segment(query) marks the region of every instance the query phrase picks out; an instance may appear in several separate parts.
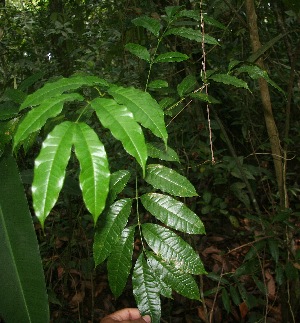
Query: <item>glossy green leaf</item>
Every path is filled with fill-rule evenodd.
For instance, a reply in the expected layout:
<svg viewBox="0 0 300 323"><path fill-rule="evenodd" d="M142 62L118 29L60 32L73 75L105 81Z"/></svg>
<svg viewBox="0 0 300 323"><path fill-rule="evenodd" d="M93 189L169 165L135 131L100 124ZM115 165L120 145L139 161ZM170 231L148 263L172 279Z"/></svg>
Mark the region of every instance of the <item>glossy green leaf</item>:
<svg viewBox="0 0 300 323"><path fill-rule="evenodd" d="M151 97L149 93L133 88L128 88L113 86L108 91L115 99L119 104L123 104L133 113L134 117L137 122L141 123L142 126L151 130L153 134L162 139L166 145L168 135L166 129L164 121L164 115L163 111L155 99Z"/></svg>
<svg viewBox="0 0 300 323"><path fill-rule="evenodd" d="M5 322L30 322L34 323L43 322L49 322L49 315L48 300L43 270L39 250L38 243L23 187L15 160L11 155L5 154L0 158L0 232L1 244L0 251L1 267L0 284L1 288L0 307L0 315Z"/></svg>
<svg viewBox="0 0 300 323"><path fill-rule="evenodd" d="M236 288L235 286L231 285L230 286L230 296L236 306L240 305L241 303L241 299L239 295L239 293Z"/></svg>
<svg viewBox="0 0 300 323"><path fill-rule="evenodd" d="M41 129L45 124L48 119L56 116L62 111L64 103L67 101L71 101L76 100L81 101L85 99L82 96L76 93L71 93L69 94L65 94L45 100L37 107L28 112L24 119L20 122L16 133L14 137L14 147L16 147L20 141L25 139L32 133Z"/></svg>
<svg viewBox="0 0 300 323"><path fill-rule="evenodd" d="M134 296L138 307L143 316L147 314L151 316L151 323L160 323L161 310L160 291L158 286L156 277L154 276L145 259L144 258L143 253L141 253L138 258L135 265L132 278L133 290Z"/></svg>
<svg viewBox="0 0 300 323"><path fill-rule="evenodd" d="M194 75L189 75L183 79L182 82L177 85L177 91L180 97L181 97L188 93L192 92L195 88L197 84L197 81Z"/></svg>
<svg viewBox="0 0 300 323"><path fill-rule="evenodd" d="M213 26L223 30L227 29L226 28L226 26L221 23L210 16L209 16L205 14L204 13L203 18L205 24Z"/></svg>
<svg viewBox="0 0 300 323"><path fill-rule="evenodd" d="M202 274L206 272L201 261L199 257L190 245L172 231L159 225L148 223L142 224L142 230L143 236L149 246L157 255L177 268L185 272L193 274Z"/></svg>
<svg viewBox="0 0 300 323"><path fill-rule="evenodd" d="M104 261L110 254L114 245L117 243L121 236L123 230L127 223L129 215L131 211L132 199L122 199L117 201L110 206L108 210L98 221L99 225L96 229L94 240L93 250L95 265L98 265Z"/></svg>
<svg viewBox="0 0 300 323"><path fill-rule="evenodd" d="M153 158L157 158L161 160L170 161L180 162L179 158L177 154L172 148L168 147L166 148L162 143L154 142L149 142L151 143L147 143L147 147L148 155L149 156Z"/></svg>
<svg viewBox="0 0 300 323"><path fill-rule="evenodd" d="M46 139L43 143L41 151L35 161L34 174L34 178L32 186L33 204L36 216L38 217L43 227L44 226L44 222L47 216L56 202L64 181L66 167L69 161L73 139L75 124L70 122L65 122L55 127L51 133L49 133Z"/></svg>
<svg viewBox="0 0 300 323"><path fill-rule="evenodd" d="M180 62L189 59L189 56L185 54L178 52L166 52L168 53L164 53L157 56L154 61L156 63L161 63L176 62Z"/></svg>
<svg viewBox="0 0 300 323"><path fill-rule="evenodd" d="M80 164L80 174L79 179L84 201L87 208L92 215L95 223L96 223L99 216L104 209L107 196L109 190L110 176L107 157L104 147L94 130L84 123L77 123L75 126L74 144L75 148L75 152Z"/></svg>
<svg viewBox="0 0 300 323"><path fill-rule="evenodd" d="M114 201L119 193L122 192L130 177L130 172L126 170L120 170L111 174L110 181L110 186L109 193L107 201L108 205L109 205L114 202Z"/></svg>
<svg viewBox="0 0 300 323"><path fill-rule="evenodd" d="M200 30L196 30L191 28L183 27L179 27L177 28L172 28L168 30L165 34L165 36L170 35L174 35L178 36L199 42L203 42L207 44L215 45L219 45L218 41L213 37L206 34L203 36Z"/></svg>
<svg viewBox="0 0 300 323"><path fill-rule="evenodd" d="M152 89L167 88L169 86L167 81L163 80L155 80L153 81L148 84L148 88Z"/></svg>
<svg viewBox="0 0 300 323"><path fill-rule="evenodd" d="M134 236L135 228L136 227L132 226L123 230L120 240L115 244L109 257L108 258L107 266L108 272L108 277L110 288L116 298L120 296L126 284L132 265L132 259L134 243Z"/></svg>
<svg viewBox="0 0 300 323"><path fill-rule="evenodd" d="M147 255L149 267L152 269L156 276L162 280L169 286L178 293L190 299L195 299L200 300L199 288L191 275L182 271L179 269L172 266L152 253L148 252Z"/></svg>
<svg viewBox="0 0 300 323"><path fill-rule="evenodd" d="M160 28L160 22L157 20L153 18L146 16L141 16L143 17L139 17L132 20L133 23L137 26L143 27L149 31L157 37L159 36Z"/></svg>
<svg viewBox="0 0 300 323"><path fill-rule="evenodd" d="M181 10L179 13L179 17L185 17L193 19L193 20L200 21L200 11L198 10Z"/></svg>
<svg viewBox="0 0 300 323"><path fill-rule="evenodd" d="M197 196L194 186L189 182L187 178L179 174L172 169L158 164L149 164L146 169L146 175L145 180L155 188L173 195L183 197L188 197Z"/></svg>
<svg viewBox="0 0 300 323"><path fill-rule="evenodd" d="M7 120L17 116L18 114L19 109L19 105L9 101L5 102L0 104L0 121Z"/></svg>
<svg viewBox="0 0 300 323"><path fill-rule="evenodd" d="M104 86L108 86L108 83L106 81L95 76L76 76L68 78L62 78L56 81L50 83L46 83L44 86L33 93L27 96L25 100L21 105L20 110L30 106L40 105L44 100L49 100L49 98L60 95L66 91L74 90L82 86L92 86L98 84Z"/></svg>
<svg viewBox="0 0 300 323"><path fill-rule="evenodd" d="M180 12L180 8L181 9L184 7L182 6L168 6L166 7L165 8L166 13L169 19L170 18L174 18L175 16L179 16Z"/></svg>
<svg viewBox="0 0 300 323"><path fill-rule="evenodd" d="M246 82L234 76L226 74L214 74L208 78L216 82L223 83L223 84L232 85L239 88L244 88L250 91L250 90Z"/></svg>
<svg viewBox="0 0 300 323"><path fill-rule="evenodd" d="M111 99L99 98L95 98L91 103L91 105L96 112L99 119L103 126L109 129L114 137L122 142L124 149L131 155L135 158L142 168L144 175L145 169L147 157L147 148L142 130L139 124L135 120L132 113L124 106L117 104L115 100Z"/></svg>
<svg viewBox="0 0 300 323"><path fill-rule="evenodd" d="M153 215L159 220L168 226L182 232L193 234L204 234L205 232L204 226L202 222L197 215L193 212L184 204L180 202L169 196L161 194L155 193L148 193L141 196L141 201L146 210L150 212Z"/></svg>
<svg viewBox="0 0 300 323"><path fill-rule="evenodd" d="M138 44L133 43L129 43L125 45L125 47L129 52L143 60L150 62L150 54L146 47L143 46Z"/></svg>

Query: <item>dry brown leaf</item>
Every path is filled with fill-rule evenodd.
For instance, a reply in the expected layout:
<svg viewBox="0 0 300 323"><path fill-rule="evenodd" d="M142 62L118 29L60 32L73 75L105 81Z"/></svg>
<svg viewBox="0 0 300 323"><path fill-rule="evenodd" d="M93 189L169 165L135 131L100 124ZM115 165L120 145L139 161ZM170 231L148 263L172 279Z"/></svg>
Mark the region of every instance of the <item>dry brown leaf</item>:
<svg viewBox="0 0 300 323"><path fill-rule="evenodd" d="M243 320L246 316L248 312L248 308L245 302L243 302L239 305L240 313Z"/></svg>
<svg viewBox="0 0 300 323"><path fill-rule="evenodd" d="M276 291L276 284L274 279L269 270L268 268L266 271L265 269L265 277L267 288L268 293L268 297L272 299L272 300L275 299Z"/></svg>
<svg viewBox="0 0 300 323"><path fill-rule="evenodd" d="M202 255L205 257L206 257L210 254L217 253L215 254L219 254L222 252L219 249L213 246L211 246L202 251Z"/></svg>

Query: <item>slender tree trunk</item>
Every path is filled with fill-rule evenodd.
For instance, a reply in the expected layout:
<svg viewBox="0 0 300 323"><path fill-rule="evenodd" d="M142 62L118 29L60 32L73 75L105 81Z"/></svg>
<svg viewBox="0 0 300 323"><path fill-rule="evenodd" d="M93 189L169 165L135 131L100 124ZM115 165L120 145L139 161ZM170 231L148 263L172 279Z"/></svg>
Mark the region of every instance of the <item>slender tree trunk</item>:
<svg viewBox="0 0 300 323"><path fill-rule="evenodd" d="M264 116L268 135L269 137L273 159L277 183L280 199L280 204L281 208L284 208L285 200L283 174L282 151L278 132L276 124L274 119L268 84L265 79L262 78L258 80L260 90ZM257 17L255 9L255 5L254 0L246 0L245 2L247 18L249 27L250 36L251 44L253 52L255 52L261 48L261 45L259 37L257 22ZM264 69L264 63L262 57L257 60L256 64L262 69Z"/></svg>

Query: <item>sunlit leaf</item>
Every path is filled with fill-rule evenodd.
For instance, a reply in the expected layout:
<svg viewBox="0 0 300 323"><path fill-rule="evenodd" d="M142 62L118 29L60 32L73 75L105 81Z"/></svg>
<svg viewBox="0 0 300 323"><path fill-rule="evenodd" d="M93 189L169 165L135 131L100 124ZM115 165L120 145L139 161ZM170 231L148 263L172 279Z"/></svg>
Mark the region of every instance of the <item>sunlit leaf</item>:
<svg viewBox="0 0 300 323"><path fill-rule="evenodd" d="M146 175L145 180L155 188L173 195L183 197L188 197L197 196L194 186L189 182L187 178L179 174L172 169L158 164L149 164L146 169Z"/></svg>
<svg viewBox="0 0 300 323"><path fill-rule="evenodd" d="M120 192L122 192L130 177L130 172L126 170L119 170L111 174L110 181L110 187L107 202L109 206L115 199Z"/></svg>
<svg viewBox="0 0 300 323"><path fill-rule="evenodd" d="M129 52L138 57L141 59L146 60L144 61L150 62L150 54L146 47L143 46L138 44L132 43L127 43L125 46L125 47Z"/></svg>
<svg viewBox="0 0 300 323"><path fill-rule="evenodd" d="M102 263L110 254L114 245L117 243L125 226L126 226L131 209L132 199L122 199L117 201L109 207L108 211L98 220L98 226L95 233L94 240L93 250L95 265Z"/></svg>
<svg viewBox="0 0 300 323"><path fill-rule="evenodd" d="M155 80L153 81L148 84L148 88L152 89L167 88L168 86L168 82L164 80Z"/></svg>
<svg viewBox="0 0 300 323"><path fill-rule="evenodd" d="M180 202L169 196L161 194L155 193L148 193L141 196L141 201L146 210L150 212L153 215L159 220L168 226L180 231L192 234L204 234L205 232L204 226L202 222L197 215L188 208L184 203Z"/></svg>
<svg viewBox="0 0 300 323"><path fill-rule="evenodd" d="M147 251L147 259L149 266L153 271L157 277L163 281L174 290L178 293L190 299L200 299L199 288L191 275L182 271L178 268L176 268L166 262L155 255Z"/></svg>
<svg viewBox="0 0 300 323"><path fill-rule="evenodd" d="M47 216L55 204L64 182L66 166L67 166L70 156L73 139L75 124L67 121L56 126L43 143L40 153L35 161L34 174L34 178L32 186L33 204L36 216L38 217L42 225L42 227Z"/></svg>
<svg viewBox="0 0 300 323"><path fill-rule="evenodd" d="M143 27L149 31L157 37L159 36L160 26L160 22L157 20L153 18L146 16L141 16L143 17L139 17L132 20L133 23L137 26Z"/></svg>
<svg viewBox="0 0 300 323"><path fill-rule="evenodd" d="M134 235L135 227L131 225L131 227L124 229L118 242L114 246L110 255L108 258L107 266L108 272L108 277L110 288L116 298L120 296L126 284L132 265L132 258L134 243Z"/></svg>
<svg viewBox="0 0 300 323"><path fill-rule="evenodd" d="M142 168L144 175L147 156L147 148L142 130L139 124L135 120L132 113L124 106L117 104L115 100L111 99L99 98L95 98L91 103L91 105L96 112L99 119L103 126L109 129L114 137L122 142L124 149L131 155L135 158Z"/></svg>
<svg viewBox="0 0 300 323"><path fill-rule="evenodd" d="M80 174L79 178L85 204L90 213L93 215L94 222L96 223L99 216L105 207L105 203L109 188L110 176L108 165L107 156L103 145L94 130L84 123L76 123L76 132L74 138L75 153L80 163Z"/></svg>
<svg viewBox="0 0 300 323"><path fill-rule="evenodd" d="M156 63L161 63L176 62L180 62L189 59L189 56L185 54L183 54L179 52L166 52L168 53L164 53L157 56L154 61Z"/></svg>
<svg viewBox="0 0 300 323"><path fill-rule="evenodd" d="M26 97L25 101L21 104L20 110L30 106L40 105L44 100L48 100L50 97L59 96L64 92L69 90L73 90L85 85L86 86L92 86L98 84L104 86L108 86L108 83L106 81L95 76L76 76L68 78L62 78L58 80L51 83L47 83L41 88Z"/></svg>
<svg viewBox="0 0 300 323"><path fill-rule="evenodd" d="M151 269L144 258L143 253L141 253L137 260L134 268L132 280L134 296L138 307L142 315L150 315L153 323L160 323L161 309L160 292L156 277L153 274Z"/></svg>
<svg viewBox="0 0 300 323"><path fill-rule="evenodd" d="M206 272L201 261L199 257L190 245L172 231L159 225L148 223L142 224L142 232L145 239L150 248L160 257L177 268L185 272L193 274L202 274Z"/></svg>
<svg viewBox="0 0 300 323"><path fill-rule="evenodd" d="M166 145L168 135L166 129L164 121L164 115L163 111L155 99L151 97L149 93L133 88L128 88L113 86L108 91L115 99L119 104L123 104L133 113L134 117L137 122L141 123L142 126L151 130L153 134L162 139Z"/></svg>
<svg viewBox="0 0 300 323"><path fill-rule="evenodd" d="M62 94L59 96L47 99L42 102L39 106L34 108L28 112L24 119L20 122L16 133L14 137L14 147L16 147L20 141L25 139L32 133L41 129L45 124L48 119L56 116L62 111L64 103L67 101L71 101L76 100L81 101L85 99L82 96L76 93L72 93L68 94Z"/></svg>

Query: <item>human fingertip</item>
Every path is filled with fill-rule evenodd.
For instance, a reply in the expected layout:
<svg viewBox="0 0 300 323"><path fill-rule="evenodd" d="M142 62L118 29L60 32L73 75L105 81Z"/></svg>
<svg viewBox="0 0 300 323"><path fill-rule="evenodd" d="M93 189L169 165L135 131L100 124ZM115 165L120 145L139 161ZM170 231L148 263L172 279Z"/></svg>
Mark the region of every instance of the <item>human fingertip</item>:
<svg viewBox="0 0 300 323"><path fill-rule="evenodd" d="M151 323L151 317L148 315L146 315L142 317L145 322L150 323Z"/></svg>

